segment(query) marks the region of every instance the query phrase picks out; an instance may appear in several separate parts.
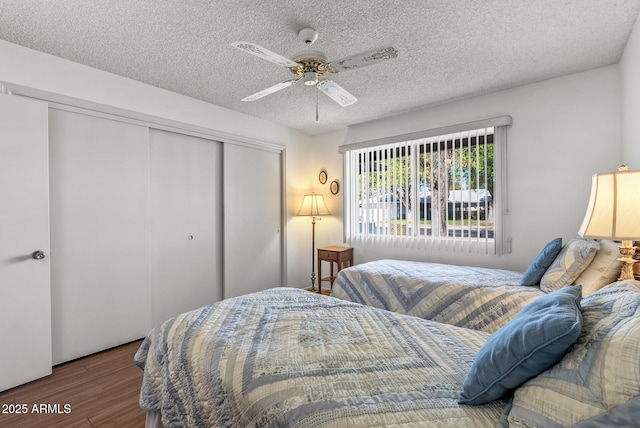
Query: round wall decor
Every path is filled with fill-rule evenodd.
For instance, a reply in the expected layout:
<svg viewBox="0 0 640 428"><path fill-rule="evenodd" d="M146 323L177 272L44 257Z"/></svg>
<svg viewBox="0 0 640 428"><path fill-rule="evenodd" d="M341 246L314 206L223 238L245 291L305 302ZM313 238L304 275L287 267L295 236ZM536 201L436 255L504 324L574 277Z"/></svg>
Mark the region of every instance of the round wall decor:
<svg viewBox="0 0 640 428"><path fill-rule="evenodd" d="M319 174L319 180L321 184L325 184L327 181L327 174L325 170L321 170Z"/></svg>
<svg viewBox="0 0 640 428"><path fill-rule="evenodd" d="M330 186L330 190L333 195L334 195L338 194L339 190L339 184L337 180L335 180L331 182Z"/></svg>

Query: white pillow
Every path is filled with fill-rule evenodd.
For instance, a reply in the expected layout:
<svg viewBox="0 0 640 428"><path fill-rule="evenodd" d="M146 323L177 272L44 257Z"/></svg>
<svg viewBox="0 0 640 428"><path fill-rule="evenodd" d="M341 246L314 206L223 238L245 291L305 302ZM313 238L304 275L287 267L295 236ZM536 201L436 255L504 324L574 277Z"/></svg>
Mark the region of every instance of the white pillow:
<svg viewBox="0 0 640 428"><path fill-rule="evenodd" d="M594 240L577 237L571 239L562 249L554 261L541 278L540 285L541 290L548 293L572 284L588 266L595 256L600 244Z"/></svg>
<svg viewBox="0 0 640 428"><path fill-rule="evenodd" d="M597 252L593 260L574 282L574 284L579 284L583 286L583 297L587 297L603 287L616 281L620 274L622 265L621 261L617 260L620 256L619 248L620 244L613 241L605 240L599 240L600 248Z"/></svg>

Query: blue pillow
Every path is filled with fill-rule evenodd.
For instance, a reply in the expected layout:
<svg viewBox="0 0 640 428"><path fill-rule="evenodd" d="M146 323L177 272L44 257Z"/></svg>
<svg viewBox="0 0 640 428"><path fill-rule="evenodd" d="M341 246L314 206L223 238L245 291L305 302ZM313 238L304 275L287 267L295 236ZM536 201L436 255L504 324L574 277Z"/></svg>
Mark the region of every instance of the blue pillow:
<svg viewBox="0 0 640 428"><path fill-rule="evenodd" d="M554 261L562 249L562 238L556 238L548 243L541 252L526 270L521 281L521 285L525 286L538 285L541 279L547 270Z"/></svg>
<svg viewBox="0 0 640 428"><path fill-rule="evenodd" d="M478 353L464 382L463 389L458 402L462 404L481 405L500 398L526 381L554 365L563 357L567 350L579 337L582 326L582 316L580 303L582 296L582 285L572 285L547 294L530 303L508 323L490 337Z"/></svg>

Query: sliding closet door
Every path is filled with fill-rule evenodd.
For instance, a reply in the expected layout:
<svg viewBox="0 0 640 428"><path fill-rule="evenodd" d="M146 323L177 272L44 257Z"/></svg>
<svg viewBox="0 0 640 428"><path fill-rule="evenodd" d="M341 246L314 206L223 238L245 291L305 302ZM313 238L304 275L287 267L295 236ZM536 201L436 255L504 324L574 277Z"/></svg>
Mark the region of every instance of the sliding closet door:
<svg viewBox="0 0 640 428"><path fill-rule="evenodd" d="M283 242L282 227L283 223L282 200L282 152L224 143L224 298L232 297L283 285Z"/></svg>
<svg viewBox="0 0 640 428"><path fill-rule="evenodd" d="M169 132L150 129L151 247L151 263L153 298L153 325L157 324L180 313L221 300L222 287L222 143L210 140Z"/></svg>
<svg viewBox="0 0 640 428"><path fill-rule="evenodd" d="M143 337L147 334L151 326L149 254L149 155L148 128L112 120L72 112L50 109L49 123L50 139L50 158L52 317L53 360L56 364Z"/></svg>
<svg viewBox="0 0 640 428"><path fill-rule="evenodd" d="M0 392L51 373L51 339L49 231L47 133L47 104L0 93L0 326ZM41 255L32 256L35 251L42 251Z"/></svg>

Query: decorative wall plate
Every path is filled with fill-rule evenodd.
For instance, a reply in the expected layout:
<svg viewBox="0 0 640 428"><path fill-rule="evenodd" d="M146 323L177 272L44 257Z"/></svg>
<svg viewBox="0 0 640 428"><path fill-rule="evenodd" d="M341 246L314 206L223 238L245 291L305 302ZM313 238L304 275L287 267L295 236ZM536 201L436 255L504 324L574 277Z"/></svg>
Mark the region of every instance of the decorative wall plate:
<svg viewBox="0 0 640 428"><path fill-rule="evenodd" d="M321 184L325 184L327 181L327 174L325 170L321 170L319 174L319 180Z"/></svg>
<svg viewBox="0 0 640 428"><path fill-rule="evenodd" d="M334 195L338 194L339 190L339 184L337 180L335 180L331 182L330 186L330 190L333 195Z"/></svg>

